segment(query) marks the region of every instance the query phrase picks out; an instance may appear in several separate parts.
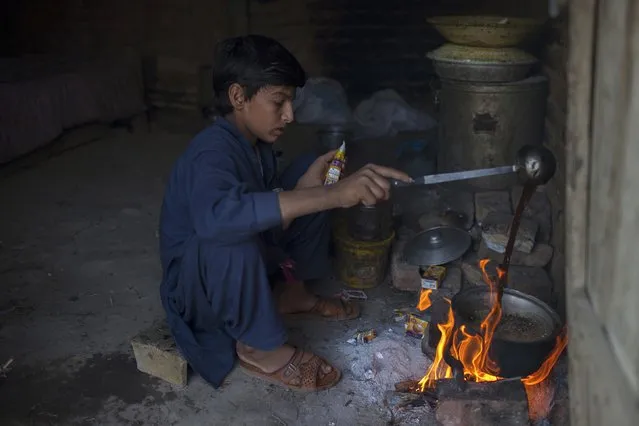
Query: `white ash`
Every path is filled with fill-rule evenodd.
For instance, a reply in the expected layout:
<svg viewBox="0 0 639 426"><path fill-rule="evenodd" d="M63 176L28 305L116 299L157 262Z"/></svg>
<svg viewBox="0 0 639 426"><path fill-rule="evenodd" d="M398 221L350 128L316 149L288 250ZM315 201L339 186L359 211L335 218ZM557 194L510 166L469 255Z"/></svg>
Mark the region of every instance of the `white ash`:
<svg viewBox="0 0 639 426"><path fill-rule="evenodd" d="M343 344L337 349L342 352L345 358L349 360L348 371L343 372L352 375L352 380L362 383L357 391L367 398L372 403L383 404L385 391L396 389L394 384L406 380L418 380L424 376L431 362L421 351L420 340L406 335L403 330L398 327L392 329L380 330L378 337L369 343L356 345Z"/></svg>

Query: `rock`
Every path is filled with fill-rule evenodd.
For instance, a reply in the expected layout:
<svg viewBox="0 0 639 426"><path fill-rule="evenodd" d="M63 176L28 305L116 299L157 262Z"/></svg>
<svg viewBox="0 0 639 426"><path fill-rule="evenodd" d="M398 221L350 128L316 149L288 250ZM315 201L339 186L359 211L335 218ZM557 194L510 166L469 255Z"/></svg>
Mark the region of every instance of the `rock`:
<svg viewBox="0 0 639 426"><path fill-rule="evenodd" d="M461 290L462 286L462 273L461 268L457 267L448 267L446 275L441 287L446 290L452 295L457 294Z"/></svg>
<svg viewBox="0 0 639 426"><path fill-rule="evenodd" d="M462 289L468 286L483 286L487 285L484 279L483 274L479 265L480 259L476 253L471 253L465 257L461 267L462 271L463 281ZM498 262L490 261L486 267L489 277L496 277Z"/></svg>
<svg viewBox="0 0 639 426"><path fill-rule="evenodd" d="M472 262L464 261L461 268L464 281L468 284L473 286L477 286L485 284L483 278L482 273L476 261Z"/></svg>
<svg viewBox="0 0 639 426"><path fill-rule="evenodd" d="M544 267L548 265L552 259L554 250L553 247L548 244L542 243L537 243L534 247L530 254L514 250L513 251L510 264L515 265L539 267ZM504 255L488 248L488 247L483 240L480 244L478 251L478 257L482 259L486 258L502 263Z"/></svg>
<svg viewBox="0 0 639 426"><path fill-rule="evenodd" d="M508 215L512 213L511 207L510 194L506 191L491 191L487 192L480 192L475 194L475 214L476 222L482 223L486 217L491 213L500 213Z"/></svg>
<svg viewBox="0 0 639 426"><path fill-rule="evenodd" d="M563 398L561 399L556 399L553 403L553 407L549 415L549 421L552 426L559 426L570 425L570 406L568 398Z"/></svg>
<svg viewBox="0 0 639 426"><path fill-rule="evenodd" d="M188 365L186 361L180 354L171 335L167 325L162 321L156 323L133 338L131 342L137 365L138 370L166 381L179 386L186 386L187 382L187 371Z"/></svg>
<svg viewBox="0 0 639 426"><path fill-rule="evenodd" d="M414 265L408 264L403 257L403 251L406 241L397 240L393 245L391 257L391 264L390 268L391 272L391 285L397 289L404 291L408 291L419 292L421 288L421 279L419 275L419 268Z"/></svg>
<svg viewBox="0 0 639 426"><path fill-rule="evenodd" d="M510 233L510 226L512 222L513 216L499 213L490 213L484 220L482 224L482 238L488 248L499 253L504 253ZM514 249L526 253L531 253L534 246L538 227L537 223L529 219L521 218L520 225L517 234Z"/></svg>
<svg viewBox="0 0 639 426"><path fill-rule="evenodd" d="M508 274L508 287L533 296L551 305L553 301L553 283L545 269L541 268L525 266L510 266Z"/></svg>
<svg viewBox="0 0 639 426"><path fill-rule="evenodd" d="M552 211L551 204L544 190L540 186L532 196L522 216L528 219L533 220L539 225L539 231L538 240L546 243L551 241L552 233ZM513 213L515 211L522 192L522 187L516 187L512 189L511 197Z"/></svg>
<svg viewBox="0 0 639 426"><path fill-rule="evenodd" d="M439 380L436 386L436 392L438 399L436 414L437 421L444 426L529 426L528 403L525 389L520 380L505 380L497 382L479 383L467 382L466 389L460 391L453 379Z"/></svg>
<svg viewBox="0 0 639 426"><path fill-rule="evenodd" d="M426 402L423 396L419 393L411 393L408 391L399 391L386 391L384 395L384 402L387 407L392 408L403 408L408 407L421 406L425 404Z"/></svg>
<svg viewBox="0 0 639 426"><path fill-rule="evenodd" d="M550 275L553 285L554 297L556 301L556 308L558 313L565 319L566 307L566 293L565 270L565 254L556 251L550 264Z"/></svg>

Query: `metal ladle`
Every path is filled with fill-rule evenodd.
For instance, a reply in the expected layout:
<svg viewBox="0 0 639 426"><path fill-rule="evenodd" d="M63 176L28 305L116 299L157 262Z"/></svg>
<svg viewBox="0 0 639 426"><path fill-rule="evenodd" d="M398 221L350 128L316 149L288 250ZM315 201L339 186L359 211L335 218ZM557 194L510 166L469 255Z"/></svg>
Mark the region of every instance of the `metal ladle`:
<svg viewBox="0 0 639 426"><path fill-rule="evenodd" d="M424 176L415 179L410 183L397 180L391 180L392 187L401 187L419 185L427 185L478 178L482 177L512 173L516 173L519 180L523 185L542 185L546 183L553 177L556 170L556 159L550 150L542 146L525 145L517 153L515 165L458 172L436 174Z"/></svg>

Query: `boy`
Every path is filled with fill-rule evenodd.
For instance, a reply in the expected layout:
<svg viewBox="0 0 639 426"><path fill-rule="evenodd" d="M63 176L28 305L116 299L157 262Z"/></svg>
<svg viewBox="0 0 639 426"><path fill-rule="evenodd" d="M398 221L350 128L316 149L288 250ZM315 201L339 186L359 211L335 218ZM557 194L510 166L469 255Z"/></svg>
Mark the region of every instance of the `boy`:
<svg viewBox="0 0 639 426"><path fill-rule="evenodd" d="M296 59L276 41L262 36L245 36L225 40L217 46L214 61L213 86L218 112L222 118L196 136L174 166L166 189L160 220L160 247L163 272L161 296L170 329L180 350L193 369L215 387L219 387L233 367L236 354L242 368L250 374L297 389L314 390L331 387L339 381L341 373L318 356L287 345L281 314L303 313L338 320L352 319L360 315L357 306L340 300L319 298L306 291L303 281L319 278L329 269L328 249L329 235L326 211L336 208L347 208L360 203L373 204L390 196L388 178L411 180L404 173L371 164L328 188L322 185L333 151L313 161L298 161L281 175L277 176L272 146L293 118L292 103L296 88L305 85L306 75ZM293 260L295 280L271 285L270 277L288 260Z"/></svg>

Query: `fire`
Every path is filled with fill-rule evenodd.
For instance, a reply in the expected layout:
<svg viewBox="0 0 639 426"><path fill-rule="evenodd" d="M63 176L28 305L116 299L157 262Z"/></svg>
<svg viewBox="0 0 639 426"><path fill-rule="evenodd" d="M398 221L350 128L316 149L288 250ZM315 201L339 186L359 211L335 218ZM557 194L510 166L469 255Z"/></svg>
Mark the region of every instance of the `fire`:
<svg viewBox="0 0 639 426"><path fill-rule="evenodd" d="M422 392L429 388L434 388L436 379L453 378L453 371L444 358L445 348L452 342L450 346L452 355L464 366L464 376L467 381L482 382L490 382L500 380L499 370L495 362L490 359L489 350L495 331L502 317L502 310L501 301L498 294L500 280L505 278L506 273L502 268L497 268L497 276L494 280L487 273L488 259L484 259L479 262L484 280L490 288L492 308L481 323L477 334L471 333L464 324L455 330L454 317L450 300L445 299L449 305L447 322L436 325L441 333L441 337L436 348L434 360L424 377L420 380L419 385ZM527 387L541 383L546 379L566 346L568 340L563 332L557 339L555 348L542 365L538 371L521 380ZM431 290L422 290L417 308L423 311L431 306Z"/></svg>
<svg viewBox="0 0 639 426"><path fill-rule="evenodd" d="M430 294L431 296L432 290L430 289L423 289L421 292L420 297L419 304L418 302L417 308L418 310L423 311L429 308L431 305Z"/></svg>
<svg viewBox="0 0 639 426"><path fill-rule="evenodd" d="M567 345L567 335L565 327L561 334L556 339L555 347L538 370L536 372L521 380L527 386L534 386L544 381L549 375L564 349Z"/></svg>

